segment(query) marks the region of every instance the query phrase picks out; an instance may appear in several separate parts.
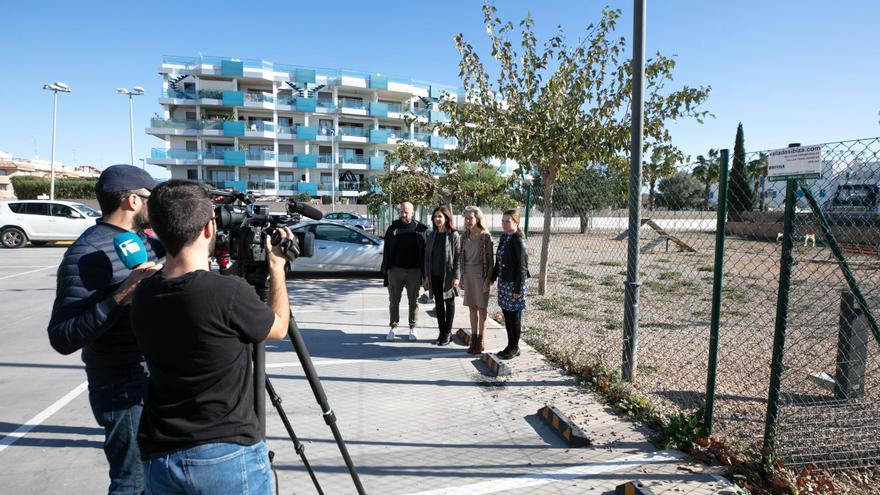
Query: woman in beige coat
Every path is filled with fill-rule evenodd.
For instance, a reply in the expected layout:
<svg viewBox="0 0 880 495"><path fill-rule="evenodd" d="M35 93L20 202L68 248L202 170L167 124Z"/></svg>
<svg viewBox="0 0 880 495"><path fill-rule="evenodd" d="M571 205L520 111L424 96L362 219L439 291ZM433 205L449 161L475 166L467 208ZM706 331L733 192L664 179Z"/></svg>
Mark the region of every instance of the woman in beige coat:
<svg viewBox="0 0 880 495"><path fill-rule="evenodd" d="M464 230L461 235L460 259L461 263L461 284L464 291L464 305L468 307L470 312L471 336L471 343L467 353L480 354L485 350L485 337L491 273L494 263L492 239L485 226L485 220L482 212L477 206L469 206L463 211L464 221Z"/></svg>

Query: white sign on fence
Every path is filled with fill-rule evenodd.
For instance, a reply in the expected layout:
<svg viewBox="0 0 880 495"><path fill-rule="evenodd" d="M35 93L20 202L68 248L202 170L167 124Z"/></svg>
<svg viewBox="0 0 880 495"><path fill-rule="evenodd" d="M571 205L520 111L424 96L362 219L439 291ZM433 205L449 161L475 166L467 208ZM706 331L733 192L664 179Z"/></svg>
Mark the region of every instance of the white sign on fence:
<svg viewBox="0 0 880 495"><path fill-rule="evenodd" d="M792 147L770 151L768 155L768 180L777 181L790 179L817 178L821 177L821 145L816 145L808 146Z"/></svg>

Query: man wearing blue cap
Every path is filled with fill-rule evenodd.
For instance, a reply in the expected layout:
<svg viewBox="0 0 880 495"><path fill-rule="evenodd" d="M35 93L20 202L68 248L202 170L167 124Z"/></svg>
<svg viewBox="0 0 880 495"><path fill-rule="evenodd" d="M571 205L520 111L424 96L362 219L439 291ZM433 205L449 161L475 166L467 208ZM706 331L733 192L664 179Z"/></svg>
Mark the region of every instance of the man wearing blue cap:
<svg viewBox="0 0 880 495"><path fill-rule="evenodd" d="M139 282L162 267L155 262L165 254L159 242L144 235L142 231L148 226L147 201L156 182L144 170L130 165L113 165L103 171L96 185L96 194L103 216L68 248L57 271L57 292L48 329L50 343L55 350L66 355L81 349L89 386L89 401L96 420L105 430L104 452L109 463L109 494L139 494L143 492L143 476L136 438L148 376L148 372L131 327L130 304L133 293ZM123 232L135 232L141 237L148 251L148 261L129 271L115 252L113 238Z"/></svg>

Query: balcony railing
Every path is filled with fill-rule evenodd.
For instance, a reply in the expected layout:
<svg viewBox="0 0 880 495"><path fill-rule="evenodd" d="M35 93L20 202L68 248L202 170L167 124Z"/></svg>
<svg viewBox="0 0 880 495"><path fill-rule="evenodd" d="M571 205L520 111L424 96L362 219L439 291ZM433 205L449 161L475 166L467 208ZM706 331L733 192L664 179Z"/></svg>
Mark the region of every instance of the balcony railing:
<svg viewBox="0 0 880 495"><path fill-rule="evenodd" d="M293 134L295 130L295 126L287 125L280 125L276 126L276 132L286 134Z"/></svg>
<svg viewBox="0 0 880 495"><path fill-rule="evenodd" d="M290 181L279 181L278 185L279 185L278 189L281 190L288 190L292 191L296 189L296 182Z"/></svg>
<svg viewBox="0 0 880 495"><path fill-rule="evenodd" d="M223 120L182 120L155 118L151 118L151 127L154 128L188 129L223 129Z"/></svg>
<svg viewBox="0 0 880 495"><path fill-rule="evenodd" d="M429 143L431 134L419 133L412 133L406 132L402 134L402 138L407 140L420 142Z"/></svg>
<svg viewBox="0 0 880 495"><path fill-rule="evenodd" d="M204 89L200 89L198 93L199 98L206 99L213 99L222 100L222 90Z"/></svg>
<svg viewBox="0 0 880 495"><path fill-rule="evenodd" d="M265 132L275 132L275 126L273 123L265 121L252 121L246 124L246 131Z"/></svg>
<svg viewBox="0 0 880 495"><path fill-rule="evenodd" d="M350 181L339 181L336 187L336 191L353 191L358 192L365 191L369 189L370 184L366 182ZM333 181L321 181L319 189L329 191L333 189Z"/></svg>
<svg viewBox="0 0 880 495"><path fill-rule="evenodd" d="M270 94L250 92L245 93L245 102L266 103L275 103L276 100L274 96Z"/></svg>
<svg viewBox="0 0 880 495"><path fill-rule="evenodd" d="M318 156L318 163L324 163L329 164L333 163L332 154L333 153L319 153Z"/></svg>
<svg viewBox="0 0 880 495"><path fill-rule="evenodd" d="M202 158L205 159L224 160L226 151L233 151L233 148L229 147L230 148L215 148L207 150L202 152Z"/></svg>
<svg viewBox="0 0 880 495"><path fill-rule="evenodd" d="M198 94L195 90L189 91L181 91L174 89L170 88L162 91L162 97L166 98L183 99L198 99Z"/></svg>
<svg viewBox="0 0 880 495"><path fill-rule="evenodd" d="M343 136L361 137L365 137L366 133L365 129L359 127L355 127L339 126L339 134Z"/></svg>
<svg viewBox="0 0 880 495"><path fill-rule="evenodd" d="M275 155L274 151L266 150L249 150L246 155L246 160L262 160L262 161L275 159Z"/></svg>
<svg viewBox="0 0 880 495"><path fill-rule="evenodd" d="M329 111L335 111L337 107L333 104L332 100L329 100L319 99L316 104L317 108L321 108L326 110Z"/></svg>
<svg viewBox="0 0 880 495"><path fill-rule="evenodd" d="M337 101L338 101L338 107L348 109L367 110L369 105L361 100L345 98L346 97L339 97Z"/></svg>
<svg viewBox="0 0 880 495"><path fill-rule="evenodd" d="M248 180L247 185L248 189L257 190L265 190L270 189L275 190L275 184L274 180L262 180L252 181Z"/></svg>
<svg viewBox="0 0 880 495"><path fill-rule="evenodd" d="M202 154L200 151L189 151L181 149L165 149L153 148L151 151L151 158L156 159L170 159L193 160L197 160L201 158Z"/></svg>
<svg viewBox="0 0 880 495"><path fill-rule="evenodd" d="M363 155L343 155L339 157L339 163L344 164L368 164L369 158Z"/></svg>
<svg viewBox="0 0 880 495"><path fill-rule="evenodd" d="M277 162L291 163L295 162L296 157L296 153L279 153L277 156Z"/></svg>

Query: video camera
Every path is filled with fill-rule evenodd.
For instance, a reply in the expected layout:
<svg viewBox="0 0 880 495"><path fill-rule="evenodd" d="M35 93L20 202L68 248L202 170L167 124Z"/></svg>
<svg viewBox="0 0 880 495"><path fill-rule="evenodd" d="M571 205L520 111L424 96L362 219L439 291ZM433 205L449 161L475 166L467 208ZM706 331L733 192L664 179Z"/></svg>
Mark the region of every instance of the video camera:
<svg viewBox="0 0 880 495"><path fill-rule="evenodd" d="M298 257L311 257L314 253L314 233L294 232L295 238L282 240L275 227L295 225L304 216L314 219L321 219L323 215L321 211L305 203L287 199L286 214L270 214L267 206L255 204L256 196L235 191L210 190L209 194L215 199L215 215L217 227L217 237L214 255L221 270L227 269L232 262L247 266L267 261L266 238L268 237L272 246L280 245L288 260L292 261Z"/></svg>

